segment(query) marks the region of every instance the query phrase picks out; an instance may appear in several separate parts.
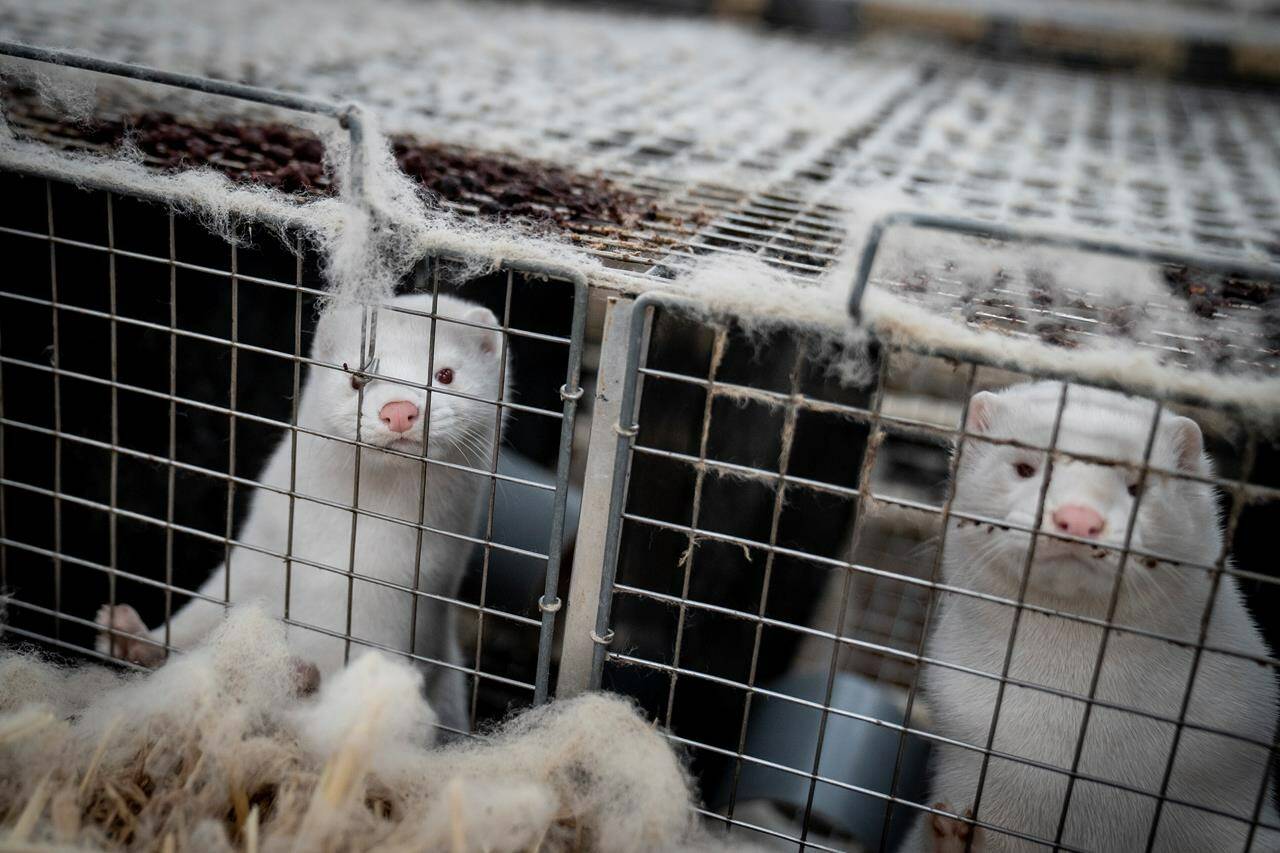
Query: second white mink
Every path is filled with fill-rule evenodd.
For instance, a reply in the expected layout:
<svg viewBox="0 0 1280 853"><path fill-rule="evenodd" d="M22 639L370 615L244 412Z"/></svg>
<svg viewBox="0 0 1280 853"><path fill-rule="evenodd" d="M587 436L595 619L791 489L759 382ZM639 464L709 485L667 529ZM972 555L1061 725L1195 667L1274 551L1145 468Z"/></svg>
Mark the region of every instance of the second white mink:
<svg viewBox="0 0 1280 853"><path fill-rule="evenodd" d="M1050 444L1062 385L1042 381L974 395L965 428L976 436L963 445L955 483L953 508L994 523L950 519L942 569L948 585L978 594L943 593L927 654L948 664L927 667L921 683L944 741L936 744L931 798L945 811L966 814L977 800L977 820L1013 832L1076 849L1123 852L1145 850L1154 825L1154 851L1243 851L1255 809L1264 824L1276 826L1267 749L1275 731L1278 693L1273 671L1254 662L1270 654L1232 575L1221 575L1215 592L1210 570L1219 557L1224 542L1216 495L1209 484L1152 471L1142 484L1133 469L1091 461L1095 458L1142 462L1156 404L1089 387L1070 386L1056 444L1058 451L1050 475L1044 454L1003 443L1012 439L1042 448ZM926 814L916 822L904 851L972 850L977 853L1050 849L1040 843L987 827L971 838L968 823ZM1197 423L1164 411L1156 431L1150 462L1159 469L1202 478L1212 473ZM1101 662L1094 706L1086 727L1083 697L1089 694L1120 560L1135 500L1138 504L1130 545L1168 559L1131 556L1126 563L1112 623L1132 629L1112 631ZM1193 666L1193 648L1213 594L1206 646L1199 660L1171 775L1165 776ZM1042 530L1077 537L1079 543L1038 536L1029 576L1022 581L1031 535L1010 528L1034 526L1043 491ZM1021 614L1008 666L1011 682L998 699L998 680L1008 652L1020 587L1030 608ZM1252 836L1252 850L1280 850L1275 833L1264 828ZM994 741L978 801L978 782L994 716ZM1068 801L1068 775L1080 745L1079 774ZM1156 799L1167 781L1166 800L1156 821Z"/></svg>
<svg viewBox="0 0 1280 853"><path fill-rule="evenodd" d="M290 647L301 660L316 665L322 677L343 667L348 632L354 657L365 644L408 651L415 599L404 587L419 589L412 652L450 665L427 665L427 693L443 724L467 730L466 676L457 636L456 608L432 596L456 598L472 544L468 540L483 508L487 477L451 466L488 470L500 417L493 402L511 385L502 368L501 332L448 321L494 327L497 319L486 307L441 294L436 305L434 357L429 361L432 319L380 308L376 312L372 373L432 387L427 458L450 464L427 466L425 496L421 504L423 419L427 391L387 380L364 381L350 372L314 365L310 367L298 408L298 426L336 438L297 432L296 469L290 437L286 434L259 479L266 487L296 491L290 544L290 497L277 491L258 489L227 564L218 567L190 602L173 614L168 641L177 649L191 648L223 619L227 592L231 603L258 601L280 617L286 614L286 562L275 554L291 553L287 609ZM328 309L318 322L311 358L356 370L367 363L361 355L363 311L355 306ZM128 633L148 633L153 643L115 636L114 654L151 666L163 660L164 625L148 632L133 608L123 604L100 611L99 623ZM364 447L359 455L359 516L351 565L352 507L355 490L357 409L360 441L399 451L401 455ZM395 297L389 305L424 313L432 311L432 294ZM424 527L457 535L422 532L418 565L419 533L416 526L421 510ZM348 564L358 576L352 586L348 627ZM99 640L100 651L111 650L113 639L104 634Z"/></svg>

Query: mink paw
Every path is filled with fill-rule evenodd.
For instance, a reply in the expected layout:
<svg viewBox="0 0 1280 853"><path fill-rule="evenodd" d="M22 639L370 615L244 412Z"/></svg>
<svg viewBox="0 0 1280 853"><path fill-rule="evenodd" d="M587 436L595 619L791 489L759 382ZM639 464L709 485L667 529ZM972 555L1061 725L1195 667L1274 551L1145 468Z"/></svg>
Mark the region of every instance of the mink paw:
<svg viewBox="0 0 1280 853"><path fill-rule="evenodd" d="M99 633L96 642L96 649L104 654L151 668L157 667L165 661L165 653L162 646L147 638L148 629L134 608L128 605L103 605L99 610L95 620L104 630Z"/></svg>
<svg viewBox="0 0 1280 853"><path fill-rule="evenodd" d="M975 825L959 819L933 813L930 817L930 825L933 841L933 853L965 853L966 849L970 851L982 851ZM955 809L947 803L934 803L933 808L942 811L956 813ZM973 820L973 812L971 808L966 808L962 817Z"/></svg>

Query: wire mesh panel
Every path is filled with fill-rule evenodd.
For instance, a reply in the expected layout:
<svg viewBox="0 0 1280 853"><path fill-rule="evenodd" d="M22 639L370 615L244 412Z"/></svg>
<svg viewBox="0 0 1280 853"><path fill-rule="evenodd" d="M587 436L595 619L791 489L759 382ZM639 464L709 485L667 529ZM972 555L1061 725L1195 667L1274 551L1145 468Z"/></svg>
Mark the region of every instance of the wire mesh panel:
<svg viewBox="0 0 1280 853"><path fill-rule="evenodd" d="M219 623L226 604L258 599L285 621L302 665L315 664L322 675L370 647L421 661L444 725L464 731L512 706L546 698L568 492L568 471L585 315L585 281L550 270L509 268L467 280L462 262L429 256L386 304L326 308L316 258L300 236L233 241L210 233L196 221L135 198L5 172L0 243L14 270L0 287L0 406L3 587L9 597L6 636L149 667L195 644Z"/></svg>
<svg viewBox="0 0 1280 853"><path fill-rule="evenodd" d="M835 354L835 362L861 366L864 384L843 385L830 377L831 351L800 333L779 332L762 344L730 320L689 313L685 304L646 296L633 314L604 580L595 635L597 683L635 696L688 751L703 790L706 816L778 849L936 849L1197 849L1212 840L1224 849L1269 849L1280 830L1272 795L1276 702L1273 551L1263 542L1280 509L1275 445L1251 420L1186 399L1151 402L1083 384L1063 383L887 346Z"/></svg>

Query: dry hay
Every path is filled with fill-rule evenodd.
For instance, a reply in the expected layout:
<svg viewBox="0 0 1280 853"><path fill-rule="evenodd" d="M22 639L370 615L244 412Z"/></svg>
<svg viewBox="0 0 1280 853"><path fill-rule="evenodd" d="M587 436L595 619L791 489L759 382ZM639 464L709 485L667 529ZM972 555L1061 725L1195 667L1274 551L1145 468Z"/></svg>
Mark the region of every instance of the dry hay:
<svg viewBox="0 0 1280 853"><path fill-rule="evenodd" d="M251 606L234 611L207 645L151 673L125 676L100 667L64 669L31 654L11 654L0 661L0 845L7 849L214 850L438 850L543 851L691 849L716 845L696 824L686 771L661 734L622 699L592 694L526 711L481 739L439 747L434 742L434 715L421 696L421 672L375 651L360 657L311 697L299 696L281 624Z"/></svg>

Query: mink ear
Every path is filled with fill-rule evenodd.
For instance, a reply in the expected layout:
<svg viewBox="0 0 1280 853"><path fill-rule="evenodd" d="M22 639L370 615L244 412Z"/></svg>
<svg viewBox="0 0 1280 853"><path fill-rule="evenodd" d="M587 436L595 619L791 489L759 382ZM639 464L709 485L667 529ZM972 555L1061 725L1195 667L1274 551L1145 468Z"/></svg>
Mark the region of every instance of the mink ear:
<svg viewBox="0 0 1280 853"><path fill-rule="evenodd" d="M1202 431L1196 422L1189 418L1180 416L1170 418L1168 429L1172 444L1178 469L1192 473L1202 473L1204 468L1204 448Z"/></svg>
<svg viewBox="0 0 1280 853"><path fill-rule="evenodd" d="M991 425L995 413L999 404L999 399L996 394L985 391L979 391L970 400L965 427L966 432L979 434L987 432Z"/></svg>
<svg viewBox="0 0 1280 853"><path fill-rule="evenodd" d="M499 325L496 316L488 308L481 306L474 306L466 311L462 319L470 322L492 327ZM496 352L500 344L501 332L493 329L474 329L479 337L481 351L486 354L490 354Z"/></svg>

